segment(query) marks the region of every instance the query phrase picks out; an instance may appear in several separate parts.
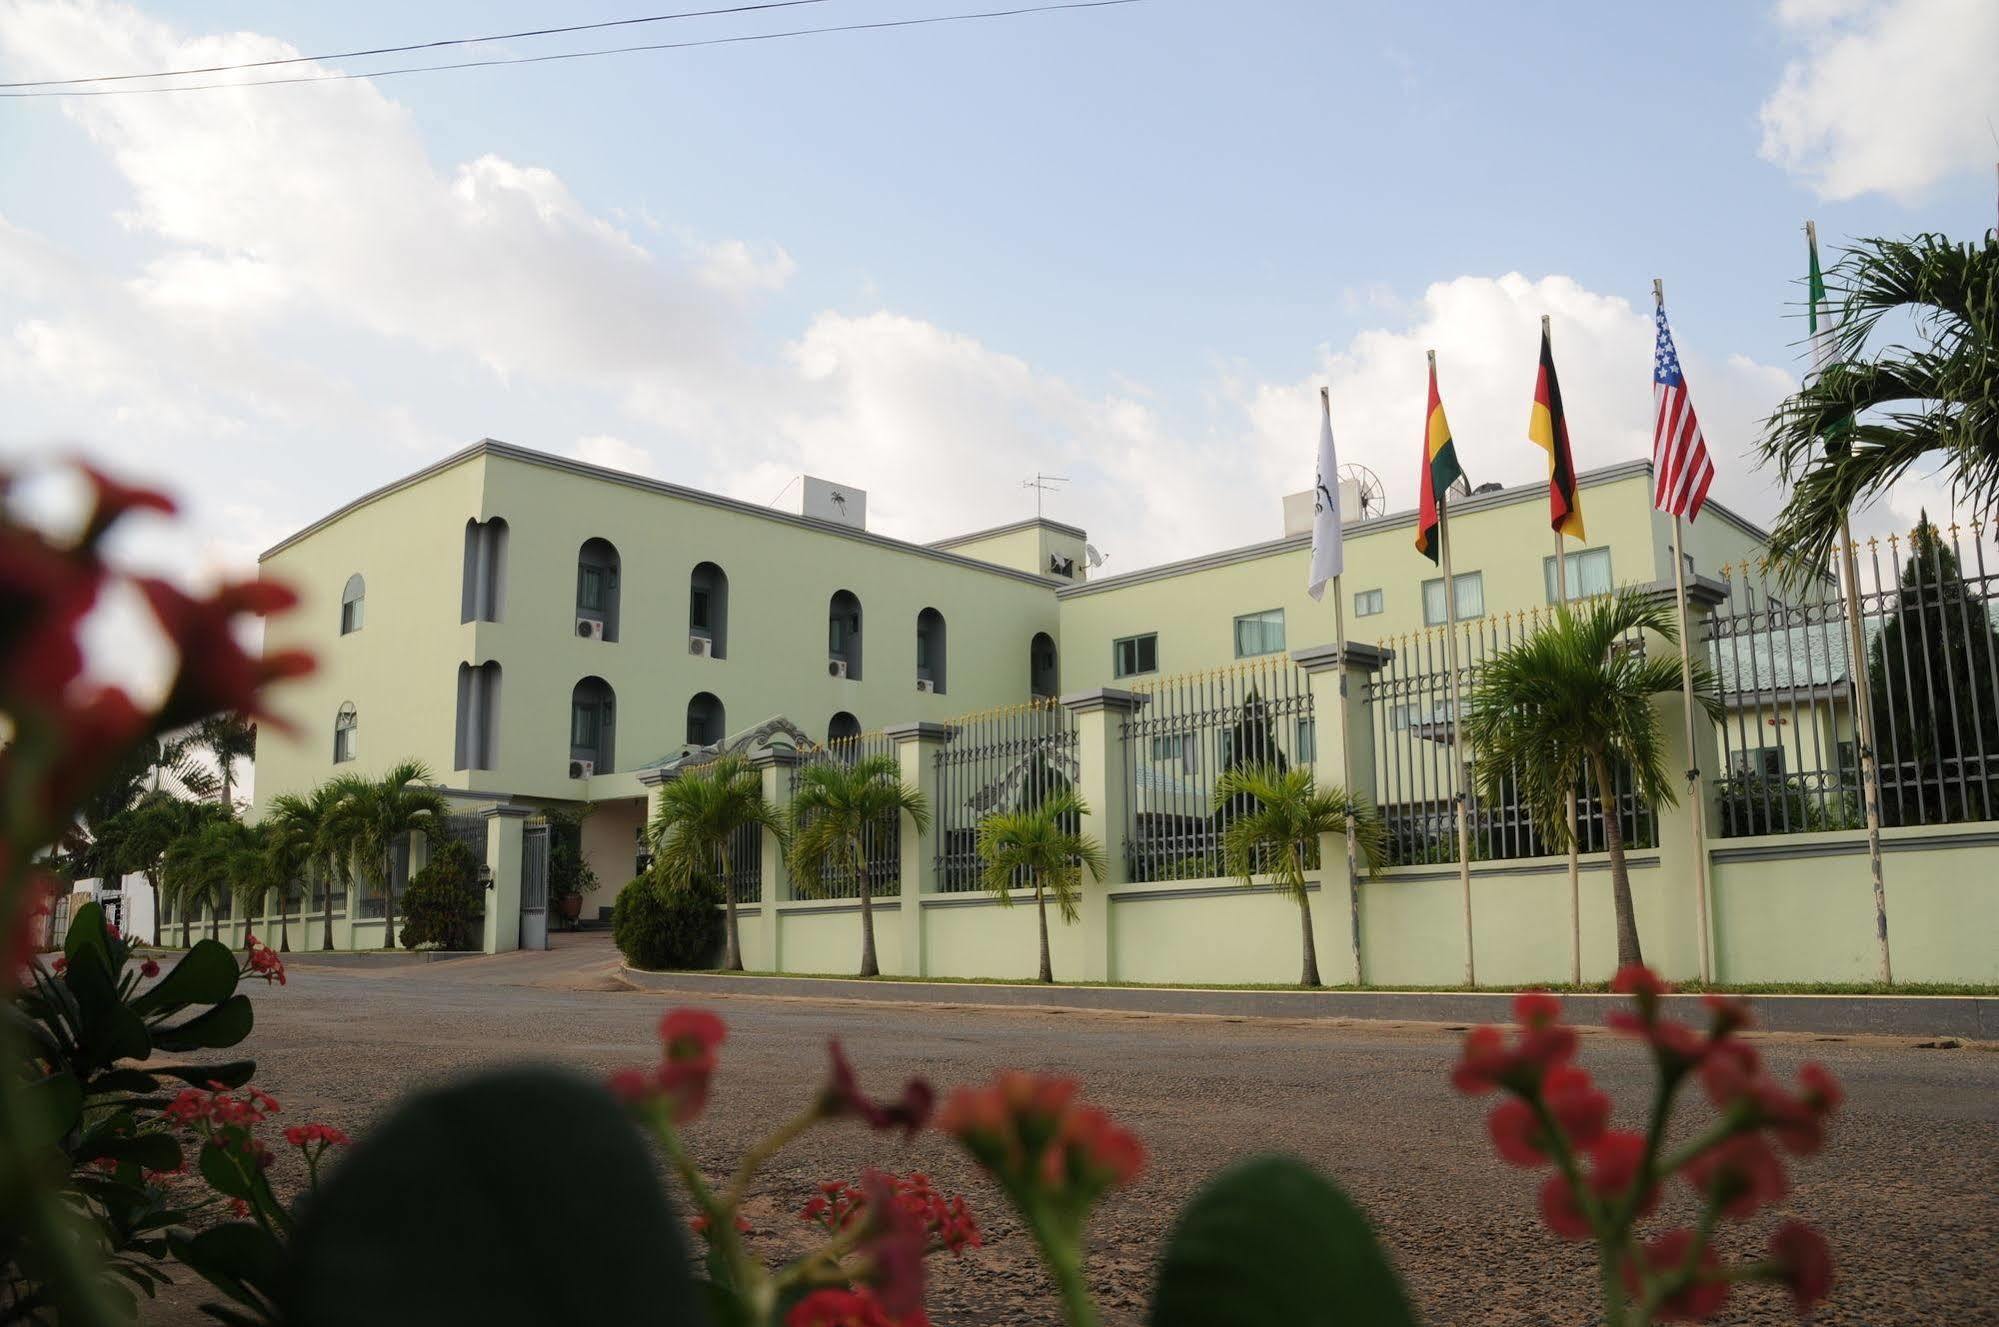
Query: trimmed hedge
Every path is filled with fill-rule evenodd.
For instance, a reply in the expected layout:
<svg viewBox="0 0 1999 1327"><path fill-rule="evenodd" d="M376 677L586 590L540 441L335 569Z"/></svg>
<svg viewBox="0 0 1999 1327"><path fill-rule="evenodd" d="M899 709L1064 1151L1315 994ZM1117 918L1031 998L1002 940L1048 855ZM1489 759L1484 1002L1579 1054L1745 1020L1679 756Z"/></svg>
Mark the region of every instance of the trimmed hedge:
<svg viewBox="0 0 1999 1327"><path fill-rule="evenodd" d="M444 840L433 845L430 861L412 878L401 897L399 909L403 923L398 938L406 950L433 941L447 950L465 950L479 947L470 927L480 901L472 856L466 845L456 840Z"/></svg>
<svg viewBox="0 0 1999 1327"><path fill-rule="evenodd" d="M633 879L620 891L611 916L614 941L630 966L653 970L710 968L716 965L724 940L721 890L712 882L704 880L684 888L671 886L651 873Z"/></svg>

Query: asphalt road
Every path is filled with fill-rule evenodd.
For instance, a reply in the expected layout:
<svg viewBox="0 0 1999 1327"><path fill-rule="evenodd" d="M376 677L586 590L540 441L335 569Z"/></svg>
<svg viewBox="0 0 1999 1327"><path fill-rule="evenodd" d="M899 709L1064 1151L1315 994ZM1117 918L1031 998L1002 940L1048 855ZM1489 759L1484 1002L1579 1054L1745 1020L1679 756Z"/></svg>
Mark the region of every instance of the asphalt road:
<svg viewBox="0 0 1999 1327"><path fill-rule="evenodd" d="M1333 1026L1303 1021L889 1005L757 997L710 1000L731 1027L713 1102L691 1136L706 1168L724 1173L746 1145L796 1110L822 1079L826 1038L841 1036L867 1085L886 1094L917 1072L943 1088L1016 1065L1078 1076L1086 1094L1145 1139L1151 1157L1141 1180L1104 1203L1095 1222L1091 1269L1109 1325L1141 1322L1155 1257L1177 1209L1205 1177L1243 1156L1274 1149L1300 1154L1330 1174L1369 1211L1428 1324L1588 1323L1595 1320L1591 1253L1548 1235L1532 1210L1536 1176L1499 1163L1484 1137L1481 1104L1453 1094L1446 1079L1459 1034L1432 1024ZM1850 1093L1824 1154L1797 1167L1784 1211L1820 1225L1840 1263L1833 1301L1816 1321L1835 1324L1999 1324L1999 1053L1978 1047L1919 1049L1909 1039L1765 1036L1765 1055L1786 1073L1804 1058L1823 1060ZM359 1133L402 1092L479 1066L524 1059L559 1060L593 1073L654 1059L654 1027L669 998L620 988L607 944L592 938L546 953L385 968L294 965L290 986L258 992L258 1082L284 1102L283 1121L325 1120ZM988 1241L959 1265L935 1260L930 1312L938 1325L1056 1322L1054 1306L1027 1244L994 1192L944 1138L927 1134L906 1148L851 1125L812 1133L766 1170L748 1208L757 1241L775 1253L803 1245L794 1212L821 1179L854 1177L866 1165L927 1170L944 1187L966 1192ZM1583 1058L1624 1109L1640 1101L1650 1078L1636 1048L1607 1034L1585 1033ZM1789 1321L1788 1300L1760 1288L1740 1292L1724 1322ZM200 1289L176 1287L148 1311L148 1322L195 1322ZM1727 1232L1744 1254L1760 1248L1766 1223ZM574 1257L588 1263L588 1232L579 1232Z"/></svg>

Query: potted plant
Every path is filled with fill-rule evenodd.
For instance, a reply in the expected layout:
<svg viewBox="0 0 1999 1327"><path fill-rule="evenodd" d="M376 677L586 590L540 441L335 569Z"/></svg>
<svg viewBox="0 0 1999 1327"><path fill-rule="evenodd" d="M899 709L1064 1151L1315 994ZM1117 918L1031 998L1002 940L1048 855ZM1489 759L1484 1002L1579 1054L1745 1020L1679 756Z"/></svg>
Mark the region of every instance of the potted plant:
<svg viewBox="0 0 1999 1327"><path fill-rule="evenodd" d="M580 916L584 895L596 889L599 877L581 855L579 843L570 836L558 834L552 837L549 855L549 886L552 909L572 928Z"/></svg>

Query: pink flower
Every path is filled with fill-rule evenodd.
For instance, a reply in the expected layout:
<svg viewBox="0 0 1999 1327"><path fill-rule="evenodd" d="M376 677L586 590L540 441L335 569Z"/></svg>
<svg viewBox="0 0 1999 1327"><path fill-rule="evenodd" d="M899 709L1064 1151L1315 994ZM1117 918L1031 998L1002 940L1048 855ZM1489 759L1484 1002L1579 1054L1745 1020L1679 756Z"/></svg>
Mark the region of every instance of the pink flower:
<svg viewBox="0 0 1999 1327"><path fill-rule="evenodd" d="M1605 1133L1589 1151L1590 1167L1584 1181L1598 1206L1609 1206L1630 1201L1633 1188L1637 1182L1645 1150L1645 1137L1636 1133L1617 1131ZM1545 1182L1540 1193L1542 1216L1553 1232L1565 1239L1586 1239L1595 1233L1591 1222L1578 1197L1564 1177L1556 1173ZM1636 1216L1648 1215L1657 1204L1657 1190L1655 1185L1638 1196L1634 1210Z"/></svg>
<svg viewBox="0 0 1999 1327"><path fill-rule="evenodd" d="M1788 1182L1782 1163L1761 1136L1746 1133L1724 1141L1687 1162L1681 1173L1697 1193L1718 1203L1722 1213L1732 1219L1746 1220L1761 1208L1779 1203L1788 1191Z"/></svg>
<svg viewBox="0 0 1999 1327"><path fill-rule="evenodd" d="M1070 1079L1011 1071L997 1075L988 1086L956 1088L939 1113L938 1128L957 1137L978 1162L1002 1178L1077 1203L1090 1203L1109 1188L1129 1183L1144 1165L1144 1149L1137 1139L1101 1111L1075 1102L1076 1083Z"/></svg>
<svg viewBox="0 0 1999 1327"><path fill-rule="evenodd" d="M157 961L149 958L143 961L140 968L141 977L149 980L159 976L160 966Z"/></svg>
<svg viewBox="0 0 1999 1327"><path fill-rule="evenodd" d="M822 1289L815 1291L797 1303L786 1316L785 1327L928 1327L928 1320L921 1309L898 1318L891 1316L866 1287L852 1289Z"/></svg>
<svg viewBox="0 0 1999 1327"><path fill-rule="evenodd" d="M726 1028L718 1017L703 1009L676 1009L663 1016L659 1029L663 1059L653 1070L621 1069L610 1076L606 1087L626 1106L639 1109L659 1100L666 1103L673 1124L683 1125L697 1118L705 1107L716 1062L716 1050L726 1037Z"/></svg>
<svg viewBox="0 0 1999 1327"><path fill-rule="evenodd" d="M1833 1281L1833 1264L1829 1249L1822 1235L1799 1221L1786 1221L1771 1237L1768 1248L1778 1279L1790 1289L1798 1312L1802 1315L1813 1305L1828 1297Z"/></svg>
<svg viewBox="0 0 1999 1327"><path fill-rule="evenodd" d="M856 1076L837 1038L829 1041L831 1067L828 1081L821 1094L820 1109L829 1117L854 1116L862 1119L875 1130L903 1129L906 1137L912 1137L928 1122L934 1103L934 1091L924 1079L911 1078L905 1086L902 1100L883 1105L870 1100L859 1088Z"/></svg>
<svg viewBox="0 0 1999 1327"><path fill-rule="evenodd" d="M302 1149L310 1144L317 1143L323 1146L346 1145L351 1141L343 1131L333 1126L319 1123L311 1123L287 1128L284 1135L289 1144Z"/></svg>
<svg viewBox="0 0 1999 1327"><path fill-rule="evenodd" d="M1729 1283L1721 1274L1719 1260L1711 1247L1703 1247L1694 1263L1692 1274L1661 1300L1657 1310L1662 1321L1683 1320L1696 1321L1713 1316L1724 1306L1729 1294ZM1639 1257L1651 1277L1676 1277L1691 1257L1696 1236L1692 1230L1680 1228L1661 1233L1643 1245ZM1635 1296L1642 1293L1643 1284L1639 1265L1628 1259L1621 1268L1625 1286Z"/></svg>

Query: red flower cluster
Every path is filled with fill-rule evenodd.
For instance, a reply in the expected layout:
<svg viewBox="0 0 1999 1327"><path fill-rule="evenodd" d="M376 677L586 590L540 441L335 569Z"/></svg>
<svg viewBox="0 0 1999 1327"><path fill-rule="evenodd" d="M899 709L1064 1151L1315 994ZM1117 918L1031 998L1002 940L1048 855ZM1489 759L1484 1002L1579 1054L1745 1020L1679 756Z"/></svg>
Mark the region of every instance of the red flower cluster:
<svg viewBox="0 0 1999 1327"><path fill-rule="evenodd" d="M1020 1192L1036 1190L1086 1206L1110 1188L1128 1183L1143 1167L1144 1151L1137 1139L1096 1108L1075 1102L1075 1080L1016 1071L1001 1072L988 1086L958 1088L939 1113L938 1128L957 1137L973 1156L1010 1188Z"/></svg>
<svg viewBox="0 0 1999 1327"><path fill-rule="evenodd" d="M697 1213L688 1219L690 1230L707 1240L713 1223L707 1213ZM739 1213L734 1218L735 1229L740 1234L749 1233L752 1229L751 1223Z"/></svg>
<svg viewBox="0 0 1999 1327"><path fill-rule="evenodd" d="M726 1027L717 1016L706 1010L683 1008L666 1013L658 1029L663 1050L661 1062L651 1071L629 1068L615 1072L607 1082L612 1094L634 1108L664 1103L674 1124L683 1125L697 1118L705 1107L719 1047L726 1038Z"/></svg>
<svg viewBox="0 0 1999 1327"><path fill-rule="evenodd" d="M285 967L280 954L253 935L246 933L247 958L241 975L258 978L281 985L287 984Z"/></svg>
<svg viewBox="0 0 1999 1327"><path fill-rule="evenodd" d="M1657 1314L1664 1320L1702 1320L1721 1310L1728 1297L1729 1286L1712 1246L1700 1245L1696 1253L1696 1235L1691 1229L1677 1228L1665 1232L1644 1243L1636 1260L1627 1258L1621 1270L1627 1290L1636 1297L1643 1292L1643 1272L1655 1277L1678 1276L1677 1288L1665 1295L1658 1304Z"/></svg>
<svg viewBox="0 0 1999 1327"><path fill-rule="evenodd" d="M820 1111L829 1118L851 1116L860 1118L875 1130L903 1129L906 1137L913 1137L928 1122L934 1103L934 1092L928 1082L920 1078L912 1078L906 1083L901 1101L877 1104L862 1093L851 1065L836 1038L828 1042L831 1061L829 1079L820 1097Z"/></svg>
<svg viewBox="0 0 1999 1327"><path fill-rule="evenodd" d="M163 1111L168 1121L184 1127L206 1126L212 1128L250 1127L263 1122L269 1115L281 1112L281 1107L275 1099L255 1087L245 1087L239 1097L219 1082L211 1082L207 1089L191 1087L182 1091Z"/></svg>
<svg viewBox="0 0 1999 1327"><path fill-rule="evenodd" d="M859 1287L851 1289L819 1289L798 1302L785 1317L786 1327L929 1327L928 1317L920 1307L905 1315L891 1315L870 1289Z"/></svg>
<svg viewBox="0 0 1999 1327"><path fill-rule="evenodd" d="M1560 1000L1543 992L1526 992L1515 998L1514 1011L1518 1029L1511 1045L1502 1030L1491 1026L1474 1027L1464 1039L1460 1061L1453 1073L1452 1082L1461 1093L1480 1094L1500 1087L1523 1093L1537 1089L1548 1070L1573 1058L1578 1043L1574 1030L1559 1023Z"/></svg>
<svg viewBox="0 0 1999 1327"><path fill-rule="evenodd" d="M346 1145L351 1141L343 1131L334 1126L318 1123L308 1124L288 1128L283 1132L288 1145L302 1149L315 1144L321 1146Z"/></svg>
<svg viewBox="0 0 1999 1327"><path fill-rule="evenodd" d="M156 960L148 958L141 963L140 972L143 979L149 980L157 977L161 971L160 966Z"/></svg>
<svg viewBox="0 0 1999 1327"><path fill-rule="evenodd" d="M820 1194L807 1201L799 1212L800 1219L821 1225L830 1232L837 1232L865 1215L871 1193L880 1193L922 1228L930 1251L948 1251L958 1257L966 1247L979 1247L983 1240L962 1195L946 1195L935 1189L926 1174L916 1171L905 1177L871 1171L860 1187L835 1180L820 1183Z"/></svg>

